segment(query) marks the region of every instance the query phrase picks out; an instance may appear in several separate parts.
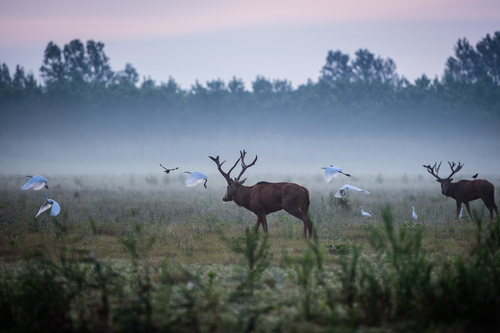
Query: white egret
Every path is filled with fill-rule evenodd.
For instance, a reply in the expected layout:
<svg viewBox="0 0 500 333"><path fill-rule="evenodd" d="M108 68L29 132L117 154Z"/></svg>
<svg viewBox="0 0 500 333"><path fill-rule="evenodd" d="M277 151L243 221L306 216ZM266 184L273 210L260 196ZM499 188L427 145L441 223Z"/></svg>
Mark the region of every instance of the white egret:
<svg viewBox="0 0 500 333"><path fill-rule="evenodd" d="M51 208L50 214L48 215L53 216L54 216L58 215L61 209L58 203L55 201L51 199L50 200L45 192L44 194L46 198L46 201L41 207L36 217L45 211Z"/></svg>
<svg viewBox="0 0 500 333"><path fill-rule="evenodd" d="M371 217L371 214L367 212L364 211L362 207L361 210L361 212L363 216L367 217Z"/></svg>
<svg viewBox="0 0 500 333"><path fill-rule="evenodd" d="M463 208L462 206L460 210L459 217L457 218L461 219L462 218Z"/></svg>
<svg viewBox="0 0 500 333"><path fill-rule="evenodd" d="M415 212L414 206L412 206L412 216L414 220L417 220L418 217L416 213Z"/></svg>
<svg viewBox="0 0 500 333"><path fill-rule="evenodd" d="M161 162L160 165L164 170L165 168L164 172L168 174L169 173L172 171L179 169L179 167L174 168L172 169L168 169L161 165Z"/></svg>
<svg viewBox="0 0 500 333"><path fill-rule="evenodd" d="M326 167L320 168L325 170L325 177L324 175L325 180L327 183L331 181L335 176L335 179L340 172L346 176L351 177L351 175L344 173L340 167L333 165L328 166L330 167Z"/></svg>
<svg viewBox="0 0 500 333"><path fill-rule="evenodd" d="M35 190L39 190L45 187L45 188L49 189L47 181L43 176L37 175L33 177L32 175L28 175L25 177L30 177L31 179L20 189L23 190L27 190L31 188Z"/></svg>
<svg viewBox="0 0 500 333"><path fill-rule="evenodd" d="M341 198L346 195L345 194L346 190L350 189L353 190L359 191L366 194L370 194L369 192L363 189L361 189L350 184L352 183L350 182L347 184L346 184L339 189L334 196L338 198Z"/></svg>
<svg viewBox="0 0 500 333"><path fill-rule="evenodd" d="M206 182L207 184L208 179L207 175L201 172L192 172L186 171L185 173L191 174L190 175L185 181L185 185L189 187L193 187L200 183L204 182L204 187L207 188Z"/></svg>

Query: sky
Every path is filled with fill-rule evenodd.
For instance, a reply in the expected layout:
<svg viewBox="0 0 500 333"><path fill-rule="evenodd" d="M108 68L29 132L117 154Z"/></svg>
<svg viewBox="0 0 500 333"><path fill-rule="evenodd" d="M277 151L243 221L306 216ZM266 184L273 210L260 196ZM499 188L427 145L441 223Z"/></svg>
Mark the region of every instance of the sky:
<svg viewBox="0 0 500 333"><path fill-rule="evenodd" d="M189 90L192 85L220 79L227 83L233 78L242 79L248 91L258 75L270 80L288 80L295 88L310 81L317 81L329 51L340 51L353 57L357 50L366 49L384 59L391 58L396 64L398 74L412 81L424 74L431 78L440 77L457 41L464 37L473 45L490 34L500 30L500 0L426 0L414 1L388 0L353 0L349 1L323 0L258 0L248 1L208 0L147 0L143 1L115 0L100 1L36 0L0 1L0 63L7 63L12 75L17 64L41 82L39 71L47 44L52 41L62 48L73 40L103 42L113 71L123 70L128 62L133 65L141 77L155 80L157 84L173 79L185 90ZM373 174L391 172L415 174L425 172L421 165L441 160L461 161L466 164L468 173L497 173L499 160L497 124L488 124L488 129L473 128L465 135L453 128L448 132L431 133L410 123L403 129L385 123L385 129L362 134L331 118L331 130L308 136L287 136L279 131L269 130L254 135L252 129L231 133L232 125L226 132L210 138L202 138L198 133L184 132L172 142L166 133L141 133L131 124L119 135L113 136L106 132L89 138L92 131L69 120L60 128L47 128L15 133L0 130L0 173L121 173L161 172L158 162L171 167L169 161L193 171L198 168L215 171L213 162L206 157L214 154L230 160L243 148L251 155L259 154L259 172L292 170L319 172L322 166L337 164L354 174L362 172ZM41 144L51 148L33 158L33 149ZM282 123L268 125L273 129L292 119L284 119ZM29 121L19 114L18 123Z"/></svg>
<svg viewBox="0 0 500 333"><path fill-rule="evenodd" d="M358 49L367 49L378 57L394 59L398 74L412 81L424 74L431 78L440 77L458 39L465 38L474 45L488 34L500 30L500 0L422 0L418 1L382 0L377 1L365 0L338 1L334 0L266 0L240 1L218 0L149 0L144 1L114 0L100 1L34 0L2 1L0 3L0 63L6 63L12 74L18 64L40 81L39 69L42 64L44 48L52 41L61 47L75 39L85 42L91 40L103 42L113 71L123 70L128 62L134 66L142 79L151 78L159 84L172 78L184 89L188 89L197 81L201 84L220 79L227 83L234 77L242 79L247 89L251 91L251 83L260 75L269 80L289 80L295 88L309 80L317 81L328 52L339 50L352 56Z"/></svg>

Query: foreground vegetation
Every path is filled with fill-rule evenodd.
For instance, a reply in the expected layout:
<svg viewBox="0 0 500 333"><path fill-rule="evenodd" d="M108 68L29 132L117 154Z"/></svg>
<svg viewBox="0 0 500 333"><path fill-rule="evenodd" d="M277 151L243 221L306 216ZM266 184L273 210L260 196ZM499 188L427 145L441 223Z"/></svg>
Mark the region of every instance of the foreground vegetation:
<svg viewBox="0 0 500 333"><path fill-rule="evenodd" d="M338 180L325 184L321 176L310 178L290 176L285 179L306 185L311 190L311 217L314 222L314 240L302 240L300 222L282 211L269 216L269 236L253 231L254 218L247 210L221 201L224 190L223 183L211 182L208 189L183 187L183 174L156 175L105 176L54 176L49 178L49 197L59 202L63 210L57 217L35 216L44 199L42 191L19 191L25 180L21 175L0 176L1 199L0 204L0 331L105 331L244 332L411 331L498 331L500 327L500 219L490 222L481 202L472 203L476 218L454 219L454 201L443 197L432 178L405 175L391 178L382 175L353 178L352 182L371 191L371 195L348 193L344 201L332 196L341 185ZM420 217L415 222L411 217L411 205ZM360 207L372 214L372 218L363 218ZM491 176L490 181L499 186L500 178Z"/></svg>

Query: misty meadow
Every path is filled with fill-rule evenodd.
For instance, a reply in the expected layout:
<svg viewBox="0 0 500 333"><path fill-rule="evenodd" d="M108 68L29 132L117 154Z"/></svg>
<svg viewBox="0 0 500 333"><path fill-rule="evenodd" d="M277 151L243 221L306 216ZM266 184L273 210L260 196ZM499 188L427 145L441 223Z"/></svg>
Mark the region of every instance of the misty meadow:
<svg viewBox="0 0 500 333"><path fill-rule="evenodd" d="M101 42L73 40L62 47L49 42L43 56L39 82L19 65L12 73L4 63L0 72L0 320L2 331L62 331L269 332L460 331L497 331L500 327L500 218L491 220L481 199L471 202L473 217L465 214L457 220L454 200L441 195L439 183L421 166L443 161L441 176L450 174L445 160L464 163L454 180L469 179L476 173L499 189L500 123L500 31L474 45L459 39L439 78L422 77L411 83L397 73L395 61L381 58L362 48L352 56L339 51L328 51L324 67L311 70L319 78L294 89L289 81L257 77L249 90L237 76L227 83L217 79L182 90L174 80L158 83L152 78L141 78L131 63L113 73ZM245 175L247 186L262 181L291 181L309 188L313 239L302 239L302 222L283 211L268 215L269 235L254 230L255 216L244 208L221 201L228 185L209 156L218 156L231 167L243 149L259 160ZM50 189L21 191L29 174L46 176ZM208 175L207 186L185 187L186 171L202 171ZM352 177L341 175L327 183L321 168L332 164L341 165ZM62 206L57 217L45 212L35 217L45 199L43 192ZM343 198L334 197L338 189L349 181L371 193L348 192ZM178 169L166 174L159 164ZM412 219L412 205L419 218ZM371 217L362 216L361 209L370 213Z"/></svg>

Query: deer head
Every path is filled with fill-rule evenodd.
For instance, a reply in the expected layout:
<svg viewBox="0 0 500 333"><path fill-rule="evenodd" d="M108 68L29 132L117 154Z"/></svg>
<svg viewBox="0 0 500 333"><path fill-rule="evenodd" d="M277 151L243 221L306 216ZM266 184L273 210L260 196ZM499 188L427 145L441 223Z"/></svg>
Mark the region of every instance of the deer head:
<svg viewBox="0 0 500 333"><path fill-rule="evenodd" d="M245 149L244 151L240 151L240 156L236 162L233 166L227 173L222 170L222 165L226 162L224 161L221 163L218 156L215 158L209 155L209 158L213 160L217 165L219 171L223 176L226 180L228 185L226 193L224 197L223 196L223 201L227 202L228 201L232 201L235 195L238 190L238 188L242 186L246 179L240 180L241 177L246 170L247 169L255 164L257 160L257 154L253 162L247 165L244 160L246 153ZM242 170L239 175L235 178L231 180L230 174L232 171L241 160Z"/></svg>
<svg viewBox="0 0 500 333"><path fill-rule="evenodd" d="M463 166L464 165L459 162L457 166L456 166L455 162L450 163L449 161L448 163L452 172L447 178L440 178L438 175L439 169L441 165L441 161L438 166L436 161L436 163L431 167L430 165L423 165L423 167L427 168L427 171L436 178L439 183L441 183L441 191L443 195L448 195L450 184L452 182L453 178L451 178L454 174L458 172Z"/></svg>

